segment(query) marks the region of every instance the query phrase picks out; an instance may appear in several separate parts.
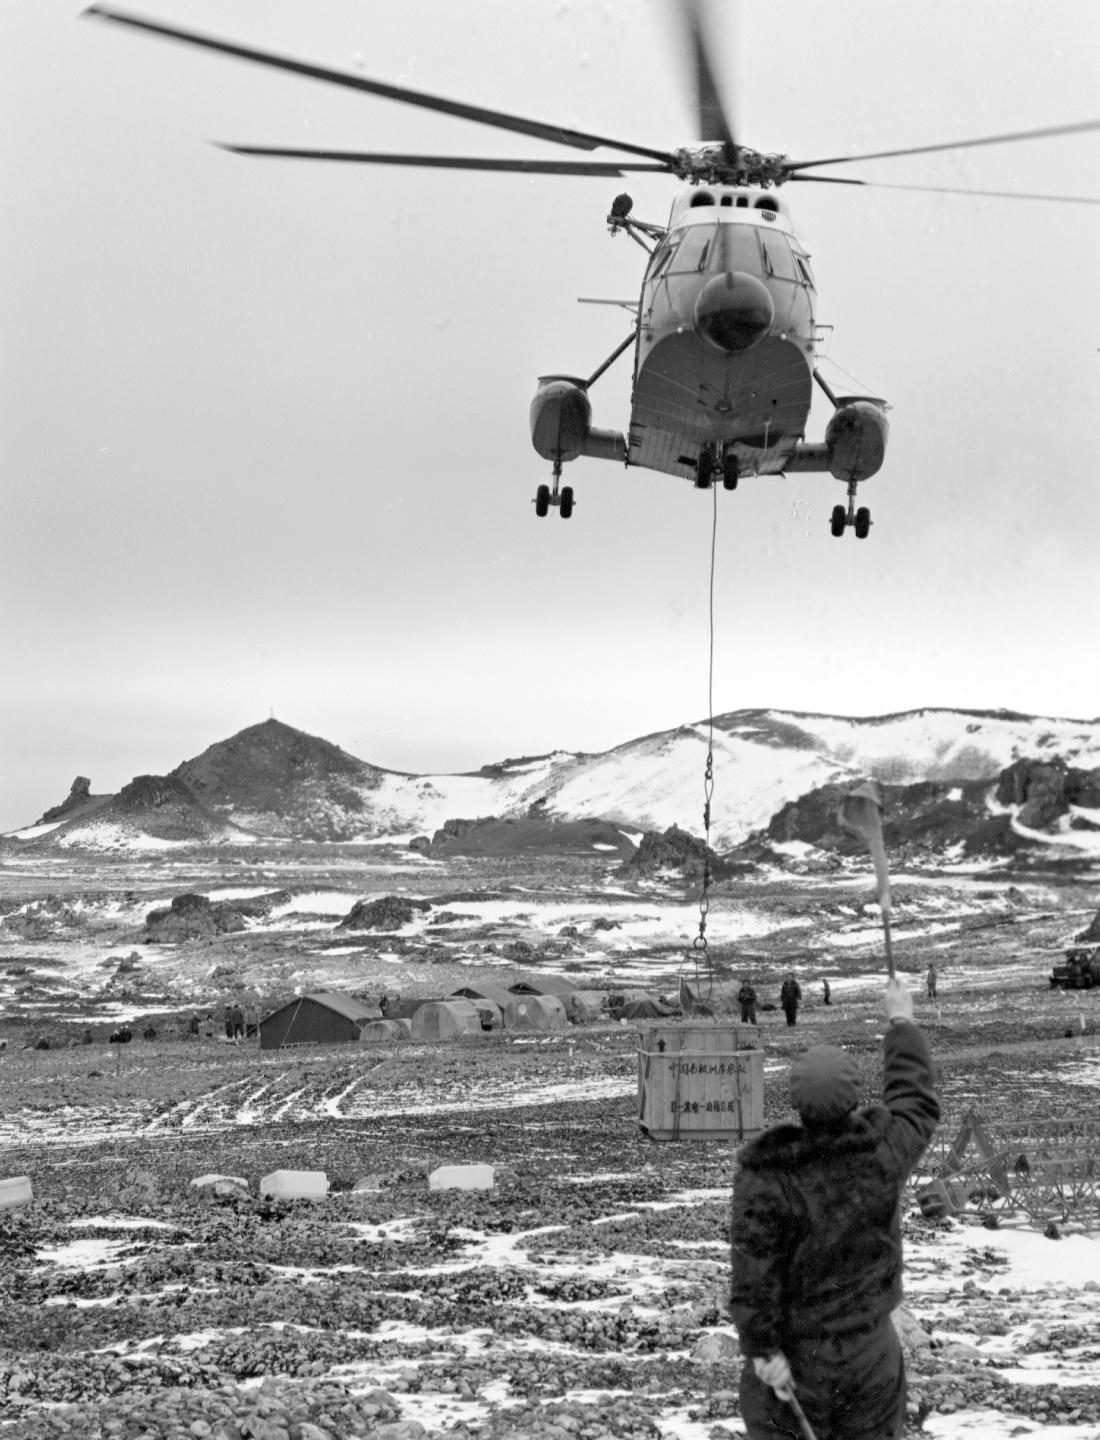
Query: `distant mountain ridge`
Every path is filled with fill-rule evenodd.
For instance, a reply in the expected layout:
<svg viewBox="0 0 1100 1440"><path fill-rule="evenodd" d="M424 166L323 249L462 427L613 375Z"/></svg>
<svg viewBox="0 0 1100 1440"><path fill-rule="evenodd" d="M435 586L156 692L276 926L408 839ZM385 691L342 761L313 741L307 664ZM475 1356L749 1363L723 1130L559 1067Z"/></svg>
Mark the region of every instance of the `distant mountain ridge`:
<svg viewBox="0 0 1100 1440"><path fill-rule="evenodd" d="M722 851L744 846L834 843L835 794L868 775L884 786L897 844L924 835L929 845L962 845L977 836L996 850L1028 839L1028 830L1043 841L1088 851L1100 834L1100 722L936 708L862 719L753 708L637 738L600 754L560 752L493 763L466 774L428 775L385 770L272 718L213 745L162 777L139 776L115 796L92 796L86 777L79 777L69 799L8 840L25 846L135 849L181 844L405 841L425 853L451 853L464 832L486 841L489 831L455 822L500 820L491 844L506 847L510 833L527 846L572 824L572 837L600 832L576 829L576 822L599 821L633 835L676 827L702 835L703 775L708 745L713 744L712 845ZM605 833L597 848L611 849Z"/></svg>

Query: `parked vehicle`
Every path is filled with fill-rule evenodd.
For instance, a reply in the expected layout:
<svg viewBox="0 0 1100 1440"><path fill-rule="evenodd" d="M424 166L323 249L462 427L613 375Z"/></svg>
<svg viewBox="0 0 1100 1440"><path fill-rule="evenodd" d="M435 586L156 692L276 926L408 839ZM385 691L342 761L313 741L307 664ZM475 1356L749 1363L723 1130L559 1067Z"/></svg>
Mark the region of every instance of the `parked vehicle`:
<svg viewBox="0 0 1100 1440"><path fill-rule="evenodd" d="M1054 965L1050 978L1051 989L1100 989L1100 945L1070 947L1064 953L1064 959Z"/></svg>

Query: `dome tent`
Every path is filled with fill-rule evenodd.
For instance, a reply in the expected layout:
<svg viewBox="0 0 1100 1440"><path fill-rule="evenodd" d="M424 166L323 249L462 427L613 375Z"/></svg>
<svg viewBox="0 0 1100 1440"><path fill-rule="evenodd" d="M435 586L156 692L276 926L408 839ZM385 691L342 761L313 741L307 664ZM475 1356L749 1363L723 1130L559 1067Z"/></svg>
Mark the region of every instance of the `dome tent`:
<svg viewBox="0 0 1100 1440"><path fill-rule="evenodd" d="M506 1031L519 1032L554 1032L566 1029L568 1020L564 1004L556 996L523 994L514 996L504 1012L504 1023Z"/></svg>
<svg viewBox="0 0 1100 1440"><path fill-rule="evenodd" d="M499 1029L503 1027L503 1012L512 997L510 992L502 986L487 983L479 985L466 985L452 992L446 999L465 999L471 1001L478 1009L481 1015L482 1029L487 1030Z"/></svg>
<svg viewBox="0 0 1100 1440"><path fill-rule="evenodd" d="M586 1023L599 1019L603 1015L607 997L603 991L578 991L573 992L565 1001L568 1018L574 1023Z"/></svg>
<svg viewBox="0 0 1100 1440"><path fill-rule="evenodd" d="M361 1044L382 1044L393 1043L407 1038L407 1032L400 1021L391 1019L383 1019L370 1022L363 1026L360 1035Z"/></svg>
<svg viewBox="0 0 1100 1440"><path fill-rule="evenodd" d="M412 1036L414 1040L427 1041L448 1039L467 1034L481 1035L482 1031L480 1012L472 1001L457 999L430 1001L420 1006L412 1017Z"/></svg>

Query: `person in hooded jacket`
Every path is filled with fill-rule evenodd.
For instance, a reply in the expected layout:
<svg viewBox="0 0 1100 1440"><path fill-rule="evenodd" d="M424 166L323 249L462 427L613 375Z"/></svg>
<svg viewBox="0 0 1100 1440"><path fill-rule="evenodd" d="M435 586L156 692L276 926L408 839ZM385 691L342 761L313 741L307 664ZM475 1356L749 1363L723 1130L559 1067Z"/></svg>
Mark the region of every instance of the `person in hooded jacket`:
<svg viewBox="0 0 1100 1440"><path fill-rule="evenodd" d="M732 1196L730 1312L738 1330L742 1348L741 1413L750 1440L797 1440L804 1432L789 1400L794 1394L818 1440L898 1440L906 1423L905 1366L890 1314L901 1300L900 1196L910 1172L932 1137L940 1114L929 1047L913 1018L913 998L903 982L891 978L885 994L884 1082L882 1103L858 1109L860 1073L852 1056L834 1046L814 1045L793 1063L790 1078L791 1101L802 1123L777 1126L743 1147Z"/></svg>

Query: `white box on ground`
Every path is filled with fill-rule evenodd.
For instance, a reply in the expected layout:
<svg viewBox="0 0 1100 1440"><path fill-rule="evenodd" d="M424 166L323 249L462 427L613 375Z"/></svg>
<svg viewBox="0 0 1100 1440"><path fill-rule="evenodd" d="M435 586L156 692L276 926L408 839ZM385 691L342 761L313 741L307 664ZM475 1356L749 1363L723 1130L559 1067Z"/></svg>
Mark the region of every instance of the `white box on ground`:
<svg viewBox="0 0 1100 1440"><path fill-rule="evenodd" d="M429 1190L460 1189L468 1190L483 1189L492 1189L494 1185L494 1167L486 1164L440 1166L428 1175Z"/></svg>
<svg viewBox="0 0 1100 1440"><path fill-rule="evenodd" d="M0 1180L0 1210L14 1208L31 1203L33 1196L30 1176L18 1176L12 1178Z"/></svg>
<svg viewBox="0 0 1100 1440"><path fill-rule="evenodd" d="M323 1198L328 1194L329 1183L325 1172L316 1171L278 1170L265 1176L259 1181L259 1194L282 1198Z"/></svg>

